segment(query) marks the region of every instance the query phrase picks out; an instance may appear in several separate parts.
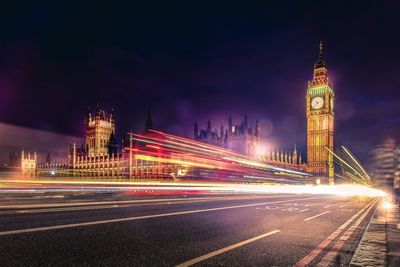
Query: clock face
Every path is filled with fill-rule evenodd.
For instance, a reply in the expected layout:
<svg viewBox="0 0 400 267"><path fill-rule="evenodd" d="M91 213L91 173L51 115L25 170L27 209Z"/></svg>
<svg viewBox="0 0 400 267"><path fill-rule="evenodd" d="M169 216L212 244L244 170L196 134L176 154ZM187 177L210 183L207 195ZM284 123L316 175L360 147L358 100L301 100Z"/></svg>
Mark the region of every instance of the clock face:
<svg viewBox="0 0 400 267"><path fill-rule="evenodd" d="M333 98L330 98L330 104L332 111L334 108L334 102Z"/></svg>
<svg viewBox="0 0 400 267"><path fill-rule="evenodd" d="M322 97L316 97L312 99L311 104L312 108L315 109L319 109L323 107L324 101Z"/></svg>

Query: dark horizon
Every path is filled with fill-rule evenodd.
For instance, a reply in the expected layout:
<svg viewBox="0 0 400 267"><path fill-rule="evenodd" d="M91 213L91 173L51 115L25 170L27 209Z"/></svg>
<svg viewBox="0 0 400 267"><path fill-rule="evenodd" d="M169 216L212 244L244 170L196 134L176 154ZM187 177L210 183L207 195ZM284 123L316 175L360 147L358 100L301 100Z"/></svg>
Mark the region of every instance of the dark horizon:
<svg viewBox="0 0 400 267"><path fill-rule="evenodd" d="M306 131L305 110L305 95L308 81L312 79L313 64L317 59L319 41L323 39L330 80L336 93L335 145L345 144L364 161L370 148L389 137L399 140L400 124L400 99L398 95L399 82L397 78L400 42L398 25L400 21L396 14L400 4L366 4L362 1L363 12L357 12L360 6L357 2L341 5L323 3L293 4L289 6L277 4L200 3L165 4L151 5L132 3L128 5L84 5L61 1L21 6L7 6L0 18L2 30L0 53L0 122L83 137L83 122L88 107L94 108L100 102L106 109L115 108L118 135L128 130L142 131L147 110L151 106L155 128L191 138L193 126L196 121L204 128L209 117L217 129L222 121L226 122L230 113L237 122L246 113L252 123L260 119L265 138L287 150L295 144L304 152Z"/></svg>

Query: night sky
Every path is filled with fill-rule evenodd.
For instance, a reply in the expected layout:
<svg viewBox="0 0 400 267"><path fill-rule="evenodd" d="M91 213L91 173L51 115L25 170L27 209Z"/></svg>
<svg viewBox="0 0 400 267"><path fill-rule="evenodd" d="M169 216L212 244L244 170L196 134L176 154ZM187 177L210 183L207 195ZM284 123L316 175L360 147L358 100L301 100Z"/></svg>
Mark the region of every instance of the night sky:
<svg viewBox="0 0 400 267"><path fill-rule="evenodd" d="M400 5L375 1L374 5L366 1L344 1L343 6L334 1L295 1L288 3L271 4L266 1L193 1L171 2L130 1L129 5L110 0L103 4L66 1L58 0L45 3L16 4L0 8L0 122L71 135L82 136L84 132L83 122L87 108L100 104L107 108L115 108L119 135L127 130L142 131L147 109L151 108L156 129L190 137L195 120L204 128L209 117L217 129L223 119L225 124L230 113L237 122L246 112L253 125L256 119L260 119L264 138L276 146L290 148L295 142L304 151L305 145L305 95L308 81L312 78L313 65L317 58L319 41L324 40L325 58L336 95L335 143L346 145L364 159L370 148L389 136L400 141L400 70Z"/></svg>

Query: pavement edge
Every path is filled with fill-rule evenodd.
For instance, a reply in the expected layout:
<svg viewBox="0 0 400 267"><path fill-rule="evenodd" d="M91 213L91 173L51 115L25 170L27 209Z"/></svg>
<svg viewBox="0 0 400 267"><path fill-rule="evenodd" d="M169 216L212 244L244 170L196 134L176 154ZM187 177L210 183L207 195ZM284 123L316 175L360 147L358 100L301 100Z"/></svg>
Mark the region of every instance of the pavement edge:
<svg viewBox="0 0 400 267"><path fill-rule="evenodd" d="M400 229L399 208L398 204L390 208L385 208L380 201L371 219L352 259L350 265L351 267L372 266L400 266Z"/></svg>

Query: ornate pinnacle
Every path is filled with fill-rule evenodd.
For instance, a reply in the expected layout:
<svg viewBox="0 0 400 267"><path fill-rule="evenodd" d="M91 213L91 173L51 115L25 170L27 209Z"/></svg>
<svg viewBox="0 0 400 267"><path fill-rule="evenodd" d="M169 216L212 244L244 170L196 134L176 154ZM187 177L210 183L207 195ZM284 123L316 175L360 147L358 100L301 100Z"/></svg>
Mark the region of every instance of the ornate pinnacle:
<svg viewBox="0 0 400 267"><path fill-rule="evenodd" d="M326 67L325 62L323 58L323 43L324 42L320 41L319 50L319 54L318 59L316 63L315 68L319 68Z"/></svg>

